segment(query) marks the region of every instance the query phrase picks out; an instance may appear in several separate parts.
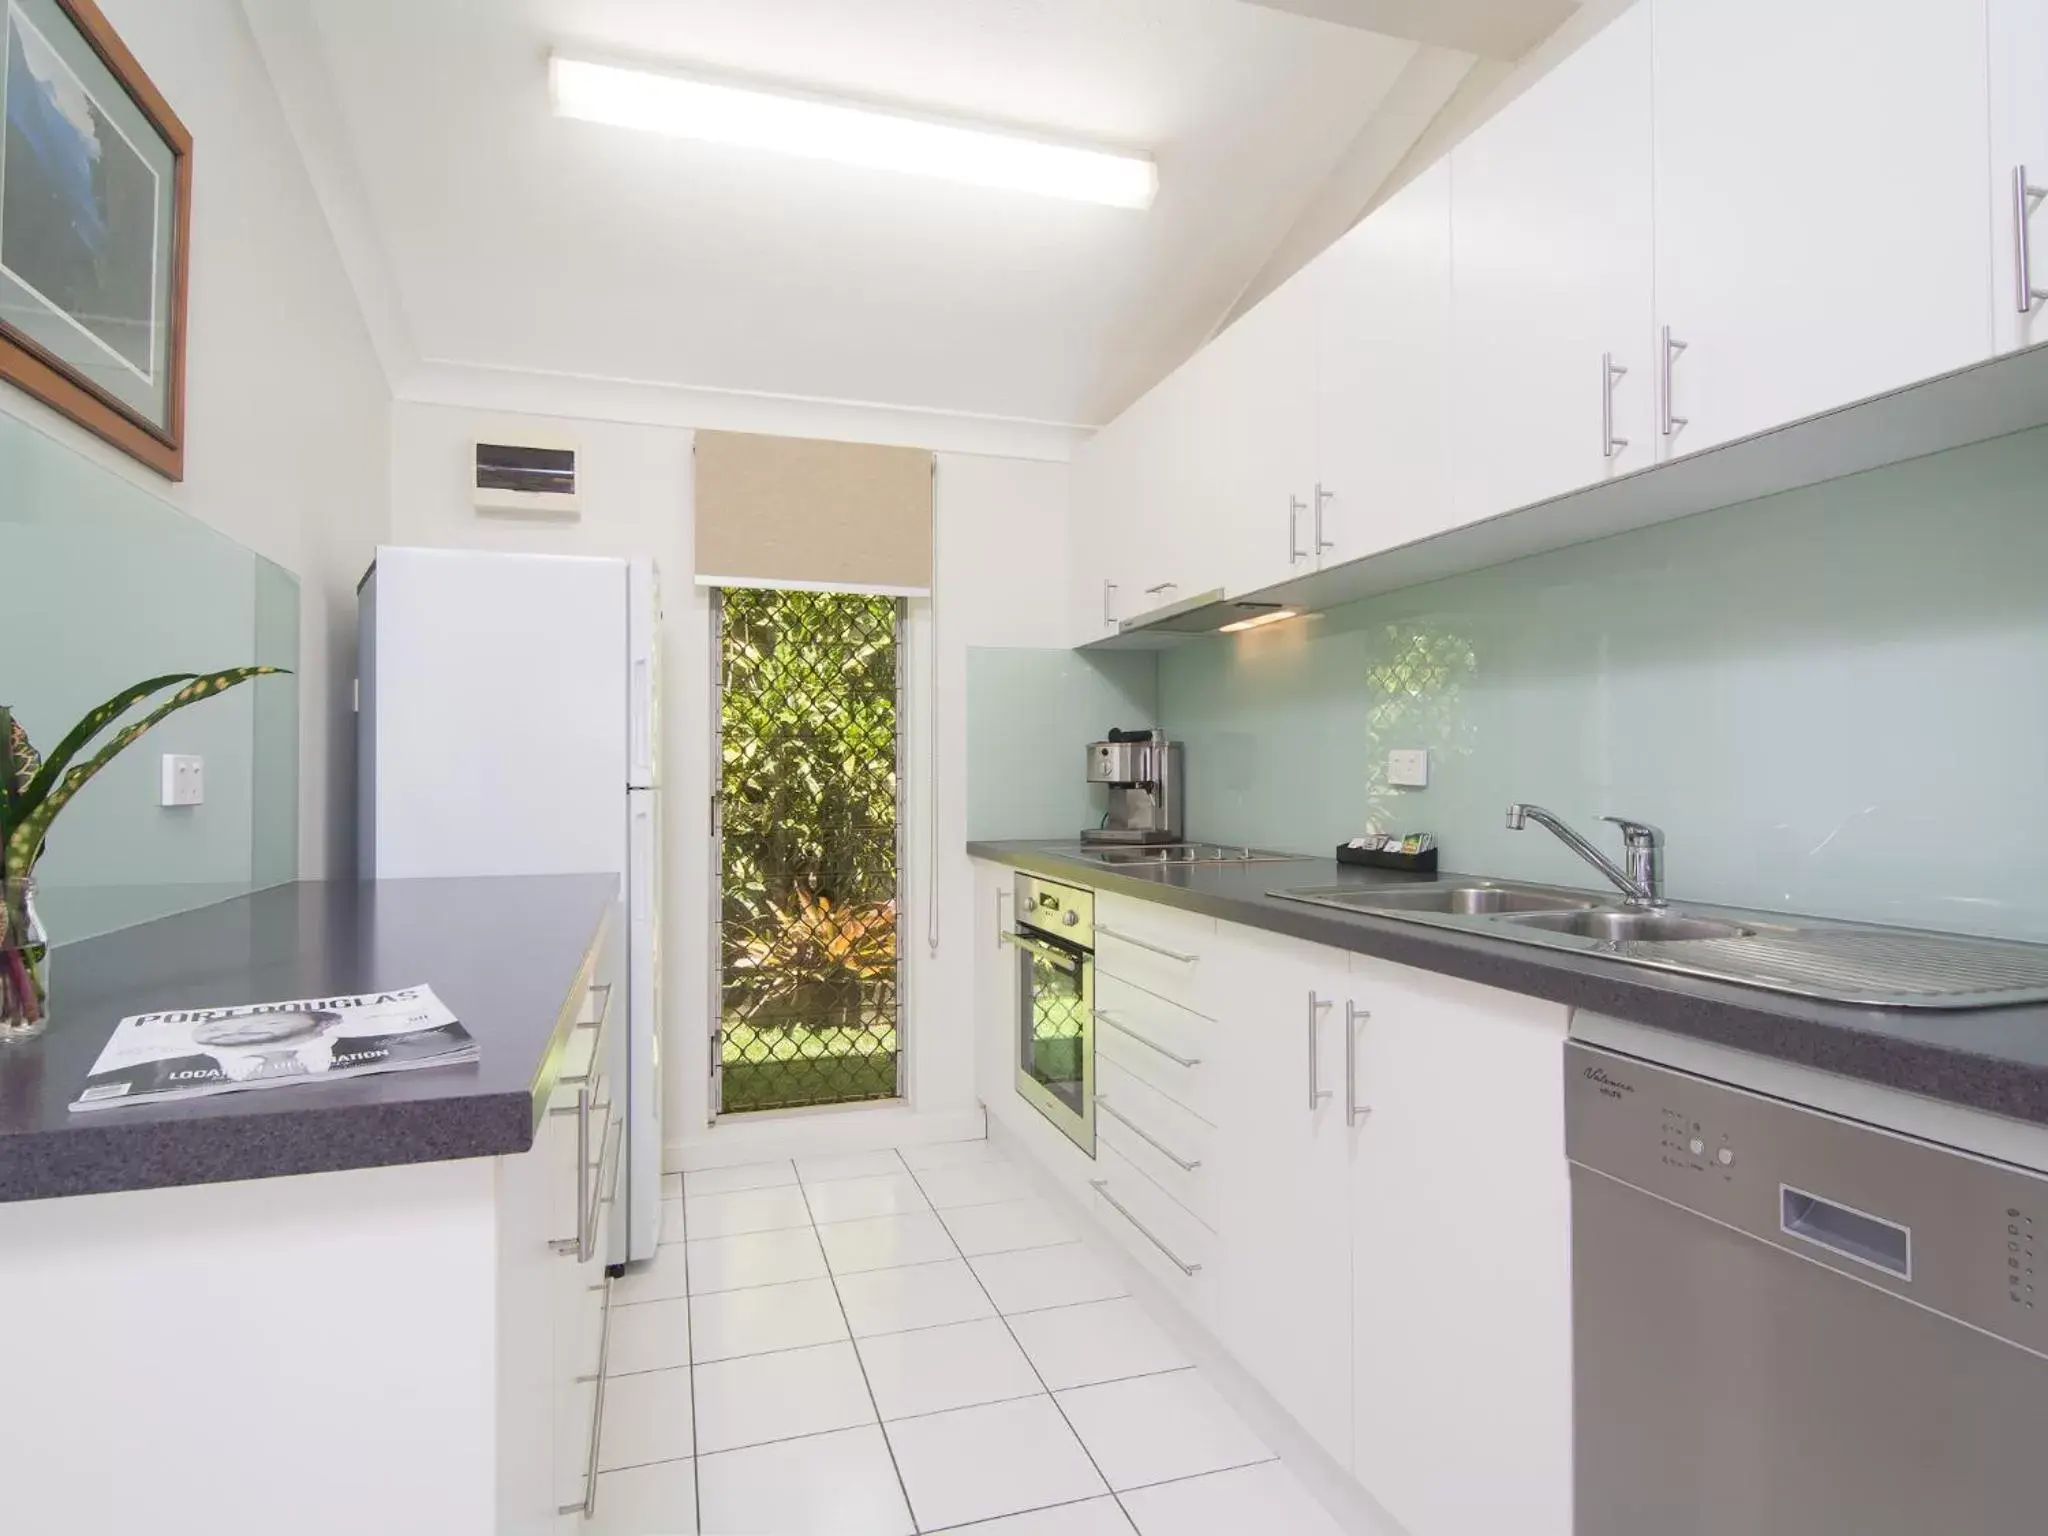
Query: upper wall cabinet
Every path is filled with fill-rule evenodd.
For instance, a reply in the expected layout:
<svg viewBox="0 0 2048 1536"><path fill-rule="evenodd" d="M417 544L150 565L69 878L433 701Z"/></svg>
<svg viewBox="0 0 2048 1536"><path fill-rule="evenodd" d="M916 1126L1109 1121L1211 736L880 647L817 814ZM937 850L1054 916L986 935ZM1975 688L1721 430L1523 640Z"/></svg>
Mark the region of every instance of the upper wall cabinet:
<svg viewBox="0 0 2048 1536"><path fill-rule="evenodd" d="M1652 46L1650 9L1641 4L1609 25L1454 150L1451 157L1456 521L1469 522L1654 463L1653 348Z"/></svg>
<svg viewBox="0 0 2048 1536"><path fill-rule="evenodd" d="M1205 526L1218 552L1218 583L1235 592L1251 590L1315 568L1318 539L1315 503L1315 340L1321 317L1321 272L1313 265L1286 282L1215 339L1197 361L1202 473L1199 489Z"/></svg>
<svg viewBox="0 0 2048 1536"><path fill-rule="evenodd" d="M1673 347L1656 364L1669 382L1667 450L1691 452L1985 359L1990 353L1991 220L1985 172L1989 96L1985 0L1871 0L1852 6L1783 0L1648 0L1655 31L1656 302ZM2034 9L2035 0L1993 0L2000 7Z"/></svg>
<svg viewBox="0 0 2048 1536"><path fill-rule="evenodd" d="M1311 527L1319 565L1345 561L1434 534L1452 525L1452 399L1451 166L1441 161L1397 193L1317 260L1315 278L1321 317L1315 353L1315 473Z"/></svg>
<svg viewBox="0 0 2048 1536"><path fill-rule="evenodd" d="M1994 344L2001 353L2048 341L2048 302L2036 294L2048 291L2048 262L2035 263L2036 252L2048 259L2048 213L2033 189L2048 187L2048 0L1992 0L1988 14L1991 105L1990 198L1992 230Z"/></svg>

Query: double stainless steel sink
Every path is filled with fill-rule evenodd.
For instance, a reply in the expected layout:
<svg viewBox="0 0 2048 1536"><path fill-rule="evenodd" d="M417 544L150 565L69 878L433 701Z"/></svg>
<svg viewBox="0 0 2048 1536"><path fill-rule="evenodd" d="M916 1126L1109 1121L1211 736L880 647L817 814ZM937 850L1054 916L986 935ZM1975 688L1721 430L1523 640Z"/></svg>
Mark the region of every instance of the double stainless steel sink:
<svg viewBox="0 0 2048 1536"><path fill-rule="evenodd" d="M2048 1001L2048 946L1825 919L1707 907L1649 907L1618 904L1613 898L1565 888L1449 876L1437 883L1408 886L1340 885L1274 890L1275 897L1365 916L1405 920L1796 995L1874 1006L1957 1009Z"/></svg>

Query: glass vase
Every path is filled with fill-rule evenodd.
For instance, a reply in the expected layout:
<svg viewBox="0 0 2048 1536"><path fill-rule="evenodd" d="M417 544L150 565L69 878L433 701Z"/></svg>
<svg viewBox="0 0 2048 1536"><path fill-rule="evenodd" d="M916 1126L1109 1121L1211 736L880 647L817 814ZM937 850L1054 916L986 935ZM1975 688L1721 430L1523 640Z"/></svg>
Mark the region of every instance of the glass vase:
<svg viewBox="0 0 2048 1536"><path fill-rule="evenodd" d="M35 906L35 882L30 879L9 878L0 882L0 1049L9 1042L37 1038L47 1029L49 1016L49 942Z"/></svg>

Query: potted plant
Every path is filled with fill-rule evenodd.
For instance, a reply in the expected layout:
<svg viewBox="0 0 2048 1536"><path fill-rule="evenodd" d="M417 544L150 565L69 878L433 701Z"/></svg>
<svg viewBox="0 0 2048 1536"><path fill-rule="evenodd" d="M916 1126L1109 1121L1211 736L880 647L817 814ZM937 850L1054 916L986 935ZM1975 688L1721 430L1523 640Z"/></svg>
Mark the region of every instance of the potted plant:
<svg viewBox="0 0 2048 1536"><path fill-rule="evenodd" d="M284 672L276 667L248 666L210 674L170 674L135 684L86 714L45 758L39 755L9 707L0 710L0 908L0 1042L41 1035L49 1017L49 944L35 909L34 870L44 851L51 824L83 787L130 745L168 715L255 677ZM137 721L124 725L94 751L101 737L137 707L170 688L176 692Z"/></svg>

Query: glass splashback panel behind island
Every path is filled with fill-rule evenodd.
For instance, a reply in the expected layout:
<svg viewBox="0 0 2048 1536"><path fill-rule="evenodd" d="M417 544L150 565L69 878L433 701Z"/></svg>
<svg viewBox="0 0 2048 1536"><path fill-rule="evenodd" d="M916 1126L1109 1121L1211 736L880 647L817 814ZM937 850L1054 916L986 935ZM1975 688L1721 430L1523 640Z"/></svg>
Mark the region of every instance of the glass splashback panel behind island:
<svg viewBox="0 0 2048 1536"><path fill-rule="evenodd" d="M15 416L0 410L0 702L10 706L40 749L50 749L86 710L133 683L167 672L205 672L258 663L298 669L300 596L297 578L175 506L160 494ZM177 713L102 771L56 821L37 874L45 920L60 944L296 878L298 863L298 688L296 678L261 679ZM205 804L168 810L159 805L160 762L166 752L204 757Z"/></svg>

